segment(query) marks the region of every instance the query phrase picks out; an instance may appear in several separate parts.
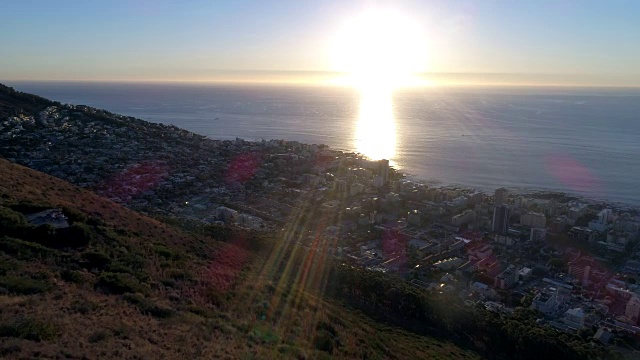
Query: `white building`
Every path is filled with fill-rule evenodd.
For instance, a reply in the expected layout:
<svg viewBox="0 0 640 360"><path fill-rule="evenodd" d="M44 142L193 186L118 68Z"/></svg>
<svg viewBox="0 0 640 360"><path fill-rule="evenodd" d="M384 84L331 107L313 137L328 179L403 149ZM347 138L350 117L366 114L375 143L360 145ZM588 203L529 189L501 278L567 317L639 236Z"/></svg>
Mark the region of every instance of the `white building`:
<svg viewBox="0 0 640 360"><path fill-rule="evenodd" d="M527 207L528 205L528 201L525 197L521 196L517 196L514 200L514 207L518 209Z"/></svg>
<svg viewBox="0 0 640 360"><path fill-rule="evenodd" d="M225 222L230 222L235 221L238 217L238 212L235 210L223 206L216 208L216 218L217 218Z"/></svg>
<svg viewBox="0 0 640 360"><path fill-rule="evenodd" d="M576 203L574 203L569 209L567 214L570 219L575 220L576 220L586 214L586 213L588 209L588 204Z"/></svg>
<svg viewBox="0 0 640 360"><path fill-rule="evenodd" d="M476 213L472 210L465 210L465 211L452 217L451 221L453 225L458 226L465 225L463 224L468 224L474 221L476 217Z"/></svg>
<svg viewBox="0 0 640 360"><path fill-rule="evenodd" d="M447 270L455 268L462 264L464 261L461 259L457 257L453 257L453 258L444 259L437 262L433 264L433 266L444 270Z"/></svg>
<svg viewBox="0 0 640 360"><path fill-rule="evenodd" d="M569 232L569 233L573 238L586 242L593 242L595 239L596 233L593 231L585 227L577 226L573 226Z"/></svg>
<svg viewBox="0 0 640 360"><path fill-rule="evenodd" d="M546 229L536 228L531 228L530 233L530 241L541 241L545 239L546 237Z"/></svg>
<svg viewBox="0 0 640 360"><path fill-rule="evenodd" d="M531 308L539 311L546 314L550 314L554 312L557 308L557 288L550 286L535 296L531 304Z"/></svg>
<svg viewBox="0 0 640 360"><path fill-rule="evenodd" d="M583 308L574 308L566 311L564 315L563 322L570 327L576 329L581 329L584 325L585 314Z"/></svg>
<svg viewBox="0 0 640 360"><path fill-rule="evenodd" d="M630 298L630 299L627 303L625 310L625 314L628 319L630 319L633 324L637 324L640 317L640 299L638 296L634 296Z"/></svg>
<svg viewBox="0 0 640 360"><path fill-rule="evenodd" d="M257 217L246 214L240 214L237 216L236 223L237 225L245 227L256 230L264 227L264 223L262 219Z"/></svg>
<svg viewBox="0 0 640 360"><path fill-rule="evenodd" d="M471 194L470 193L467 197L469 205L470 204L475 204L480 203L482 202L484 198L484 194L481 192L475 192Z"/></svg>
<svg viewBox="0 0 640 360"><path fill-rule="evenodd" d="M513 246L517 241L517 239L510 236L506 235L495 234L494 239L495 242L502 245L509 247Z"/></svg>
<svg viewBox="0 0 640 360"><path fill-rule="evenodd" d="M528 226L534 228L546 228L546 218L543 214L534 212L530 212L520 216L520 223L525 226Z"/></svg>
<svg viewBox="0 0 640 360"><path fill-rule="evenodd" d="M494 282L494 286L499 289L508 289L515 285L519 278L519 273L514 265L509 265L503 272L496 277Z"/></svg>
<svg viewBox="0 0 640 360"><path fill-rule="evenodd" d="M470 290L479 294L485 297L492 298L496 297L496 293L492 288L485 284L479 282L475 282L470 285Z"/></svg>
<svg viewBox="0 0 640 360"><path fill-rule="evenodd" d="M519 272L518 275L520 280L525 281L532 277L532 273L533 275L532 269L527 267L523 267Z"/></svg>
<svg viewBox="0 0 640 360"><path fill-rule="evenodd" d="M606 232L610 228L609 221L612 215L612 209L604 209L597 214L598 218L589 222L588 227L590 230L602 232Z"/></svg>

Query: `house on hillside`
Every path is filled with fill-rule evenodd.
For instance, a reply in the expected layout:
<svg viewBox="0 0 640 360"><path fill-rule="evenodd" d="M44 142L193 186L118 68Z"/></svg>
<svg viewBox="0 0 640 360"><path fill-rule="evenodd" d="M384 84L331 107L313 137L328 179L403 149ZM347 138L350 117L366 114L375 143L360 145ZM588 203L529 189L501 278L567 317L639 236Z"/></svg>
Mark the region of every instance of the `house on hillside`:
<svg viewBox="0 0 640 360"><path fill-rule="evenodd" d="M32 225L37 226L48 224L55 228L65 228L69 227L68 218L63 214L62 209L57 208L55 209L50 209L46 210L36 213L25 215L26 220Z"/></svg>

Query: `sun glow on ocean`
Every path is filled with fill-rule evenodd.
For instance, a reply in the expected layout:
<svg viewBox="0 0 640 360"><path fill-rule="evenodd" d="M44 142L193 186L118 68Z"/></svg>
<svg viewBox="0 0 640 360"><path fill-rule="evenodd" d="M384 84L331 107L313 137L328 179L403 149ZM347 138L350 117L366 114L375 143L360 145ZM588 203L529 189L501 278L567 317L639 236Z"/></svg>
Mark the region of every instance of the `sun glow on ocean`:
<svg viewBox="0 0 640 360"><path fill-rule="evenodd" d="M395 122L393 115L391 91L380 89L367 90L363 89L361 93L360 105L358 122L356 130L356 147L359 152L374 160L383 159L394 159L396 154L396 135Z"/></svg>
<svg viewBox="0 0 640 360"><path fill-rule="evenodd" d="M374 160L386 158L393 161L396 155L396 128L392 104L392 93L395 88L410 86L423 86L427 84L415 75L425 71L426 55L423 32L421 28L409 18L393 11L377 9L365 12L359 16L349 19L339 31L334 44L333 51L335 68L348 74L337 80L338 84L356 87L361 91L361 97L358 121L355 137L355 147L361 153Z"/></svg>

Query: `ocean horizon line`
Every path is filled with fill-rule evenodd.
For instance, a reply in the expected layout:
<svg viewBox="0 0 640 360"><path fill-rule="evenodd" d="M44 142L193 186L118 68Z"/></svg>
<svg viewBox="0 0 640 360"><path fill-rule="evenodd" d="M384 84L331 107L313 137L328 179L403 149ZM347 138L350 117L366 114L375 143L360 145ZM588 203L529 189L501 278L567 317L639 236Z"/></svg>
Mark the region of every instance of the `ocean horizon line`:
<svg viewBox="0 0 640 360"><path fill-rule="evenodd" d="M357 90L357 86L349 85L344 85L327 82L304 81L256 80L167 80L163 79L153 80L123 79L51 79L39 80L21 79L17 80L9 79L0 79L0 83L9 86L25 84L30 84L89 85L113 85L117 84L130 85L154 85L177 86L235 86L278 87L318 87L341 88L353 88ZM443 89L542 89L574 89L595 90L599 89L606 90L640 90L640 85L585 84L521 83L448 83L440 84L399 86L394 90L421 89L430 89L434 90Z"/></svg>
<svg viewBox="0 0 640 360"><path fill-rule="evenodd" d="M421 72L412 74L421 83L405 86L399 88L414 87L424 88L477 87L513 87L586 88L618 88L627 89L640 88L640 75L634 74L608 73L547 73L487 72ZM348 72L300 70L291 71L281 70L212 70L197 76L187 75L180 77L167 78L150 76L146 77L137 77L115 76L111 77L41 78L0 78L0 82L7 83L90 83L155 84L216 84L231 85L235 84L244 85L250 84L259 85L305 85L320 86L353 87L353 84L340 84L335 81L349 76Z"/></svg>

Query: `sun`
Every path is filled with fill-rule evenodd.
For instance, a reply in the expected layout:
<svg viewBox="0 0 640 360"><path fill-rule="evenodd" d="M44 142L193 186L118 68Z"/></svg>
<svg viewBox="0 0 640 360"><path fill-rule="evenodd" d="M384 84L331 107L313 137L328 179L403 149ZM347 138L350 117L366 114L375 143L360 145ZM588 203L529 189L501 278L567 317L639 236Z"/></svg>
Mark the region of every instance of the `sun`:
<svg viewBox="0 0 640 360"><path fill-rule="evenodd" d="M415 74L425 72L427 58L424 32L421 26L410 18L392 10L377 9L368 11L347 20L337 33L333 42L332 56L335 70L347 74L346 83L363 88L370 88L374 87L390 89L401 86L412 85L419 81Z"/></svg>

